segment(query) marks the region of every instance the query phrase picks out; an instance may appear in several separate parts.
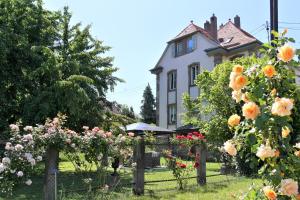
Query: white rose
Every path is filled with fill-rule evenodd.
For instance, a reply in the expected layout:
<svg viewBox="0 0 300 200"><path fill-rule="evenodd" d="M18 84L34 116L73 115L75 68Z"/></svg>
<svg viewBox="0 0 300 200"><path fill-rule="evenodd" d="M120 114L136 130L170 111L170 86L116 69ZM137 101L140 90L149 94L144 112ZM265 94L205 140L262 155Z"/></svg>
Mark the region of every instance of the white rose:
<svg viewBox="0 0 300 200"><path fill-rule="evenodd" d="M29 132L33 131L33 127L31 126L25 126L24 129L24 131L31 131Z"/></svg>
<svg viewBox="0 0 300 200"><path fill-rule="evenodd" d="M15 147L16 152L17 151L19 151L23 150L24 147L20 144L17 144Z"/></svg>
<svg viewBox="0 0 300 200"><path fill-rule="evenodd" d="M32 181L29 179L24 183L29 186L32 184Z"/></svg>
<svg viewBox="0 0 300 200"><path fill-rule="evenodd" d="M300 149L300 142L298 143L296 143L294 147L298 149Z"/></svg>
<svg viewBox="0 0 300 200"><path fill-rule="evenodd" d="M72 148L75 148L76 145L73 143L71 145Z"/></svg>
<svg viewBox="0 0 300 200"><path fill-rule="evenodd" d="M295 195L299 194L298 193L298 182L293 180L294 179L285 179L281 181L281 185L280 192L284 195L290 196Z"/></svg>
<svg viewBox="0 0 300 200"><path fill-rule="evenodd" d="M29 141L33 140L33 136L30 134L26 134L28 135L24 135L23 138L25 141Z"/></svg>
<svg viewBox="0 0 300 200"><path fill-rule="evenodd" d="M31 153L25 153L24 155L25 157L28 161L33 158L33 157Z"/></svg>
<svg viewBox="0 0 300 200"><path fill-rule="evenodd" d="M11 162L10 158L6 157L5 157L3 158L2 159L2 163L7 166L7 164L8 166Z"/></svg>
<svg viewBox="0 0 300 200"><path fill-rule="evenodd" d="M224 144L224 149L228 154L232 156L236 156L237 152L237 148L236 150L235 145L233 145L230 141L226 141Z"/></svg>
<svg viewBox="0 0 300 200"><path fill-rule="evenodd" d="M39 162L42 161L43 157L42 159L42 156L37 156L36 160Z"/></svg>
<svg viewBox="0 0 300 200"><path fill-rule="evenodd" d="M18 171L17 174L18 177L22 177L24 175L22 171Z"/></svg>
<svg viewBox="0 0 300 200"><path fill-rule="evenodd" d="M0 173L2 173L6 168L6 166L2 163L0 163Z"/></svg>
<svg viewBox="0 0 300 200"><path fill-rule="evenodd" d="M5 146L5 150L10 150L12 145L10 142L7 142Z"/></svg>
<svg viewBox="0 0 300 200"><path fill-rule="evenodd" d="M32 166L36 165L36 163L35 159L31 158L32 159L28 160L28 163L29 161Z"/></svg>
<svg viewBox="0 0 300 200"><path fill-rule="evenodd" d="M19 126L15 124L10 124L10 126L9 126L11 130L11 131L18 132L19 132Z"/></svg>
<svg viewBox="0 0 300 200"><path fill-rule="evenodd" d="M274 157L275 155L275 150L270 147L271 146L266 146L262 144L258 149L257 154L256 152L256 156L260 158L262 160L266 159L264 158Z"/></svg>

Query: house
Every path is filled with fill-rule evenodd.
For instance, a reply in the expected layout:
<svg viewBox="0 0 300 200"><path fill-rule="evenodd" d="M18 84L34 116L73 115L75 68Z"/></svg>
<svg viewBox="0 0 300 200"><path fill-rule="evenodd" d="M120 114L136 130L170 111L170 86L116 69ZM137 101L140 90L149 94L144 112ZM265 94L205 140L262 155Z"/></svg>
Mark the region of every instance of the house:
<svg viewBox="0 0 300 200"><path fill-rule="evenodd" d="M195 86L194 82L198 74L204 70L212 70L214 66L226 60L232 60L238 57L247 56L255 53L261 44L261 42L241 28L240 16L235 16L233 22L229 19L228 23L222 24L218 28L216 15L212 15L209 21L204 22L204 28L197 26L193 21L174 38L168 42L166 47L162 55L154 68L150 70L152 74L156 74L156 85L157 123L158 126L170 129L175 129L182 126L182 114L184 111L182 96L185 93L189 93L192 98L196 98L199 94L199 89Z"/></svg>

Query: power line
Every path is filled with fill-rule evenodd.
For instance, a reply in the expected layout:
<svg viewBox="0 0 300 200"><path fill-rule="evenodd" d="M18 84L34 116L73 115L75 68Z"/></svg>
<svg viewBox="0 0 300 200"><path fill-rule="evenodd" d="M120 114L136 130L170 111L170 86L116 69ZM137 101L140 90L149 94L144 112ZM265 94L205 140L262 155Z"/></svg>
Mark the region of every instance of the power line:
<svg viewBox="0 0 300 200"><path fill-rule="evenodd" d="M285 24L300 24L300 22L285 22L281 21L278 23Z"/></svg>
<svg viewBox="0 0 300 200"><path fill-rule="evenodd" d="M256 31L265 25L266 24L261 24L261 25L254 29L255 30L250 31L250 33L252 33Z"/></svg>

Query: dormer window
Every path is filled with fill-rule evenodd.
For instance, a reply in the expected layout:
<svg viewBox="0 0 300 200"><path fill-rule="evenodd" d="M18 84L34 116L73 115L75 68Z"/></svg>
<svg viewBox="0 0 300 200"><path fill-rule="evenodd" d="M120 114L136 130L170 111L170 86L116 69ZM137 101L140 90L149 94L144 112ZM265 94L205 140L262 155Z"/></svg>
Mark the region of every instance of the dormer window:
<svg viewBox="0 0 300 200"><path fill-rule="evenodd" d="M194 35L183 39L176 42L175 43L175 57L183 55L191 52L196 49L196 35Z"/></svg>

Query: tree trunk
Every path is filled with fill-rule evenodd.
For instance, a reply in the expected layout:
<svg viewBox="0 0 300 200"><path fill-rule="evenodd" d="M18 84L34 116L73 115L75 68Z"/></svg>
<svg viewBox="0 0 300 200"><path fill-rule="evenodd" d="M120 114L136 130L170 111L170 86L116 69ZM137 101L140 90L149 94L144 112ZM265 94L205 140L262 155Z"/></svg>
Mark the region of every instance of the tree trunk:
<svg viewBox="0 0 300 200"><path fill-rule="evenodd" d="M201 144L201 145L196 147L196 162L200 163L199 164L197 168L197 183L200 185L205 185L206 183L206 163L207 149L205 144Z"/></svg>

